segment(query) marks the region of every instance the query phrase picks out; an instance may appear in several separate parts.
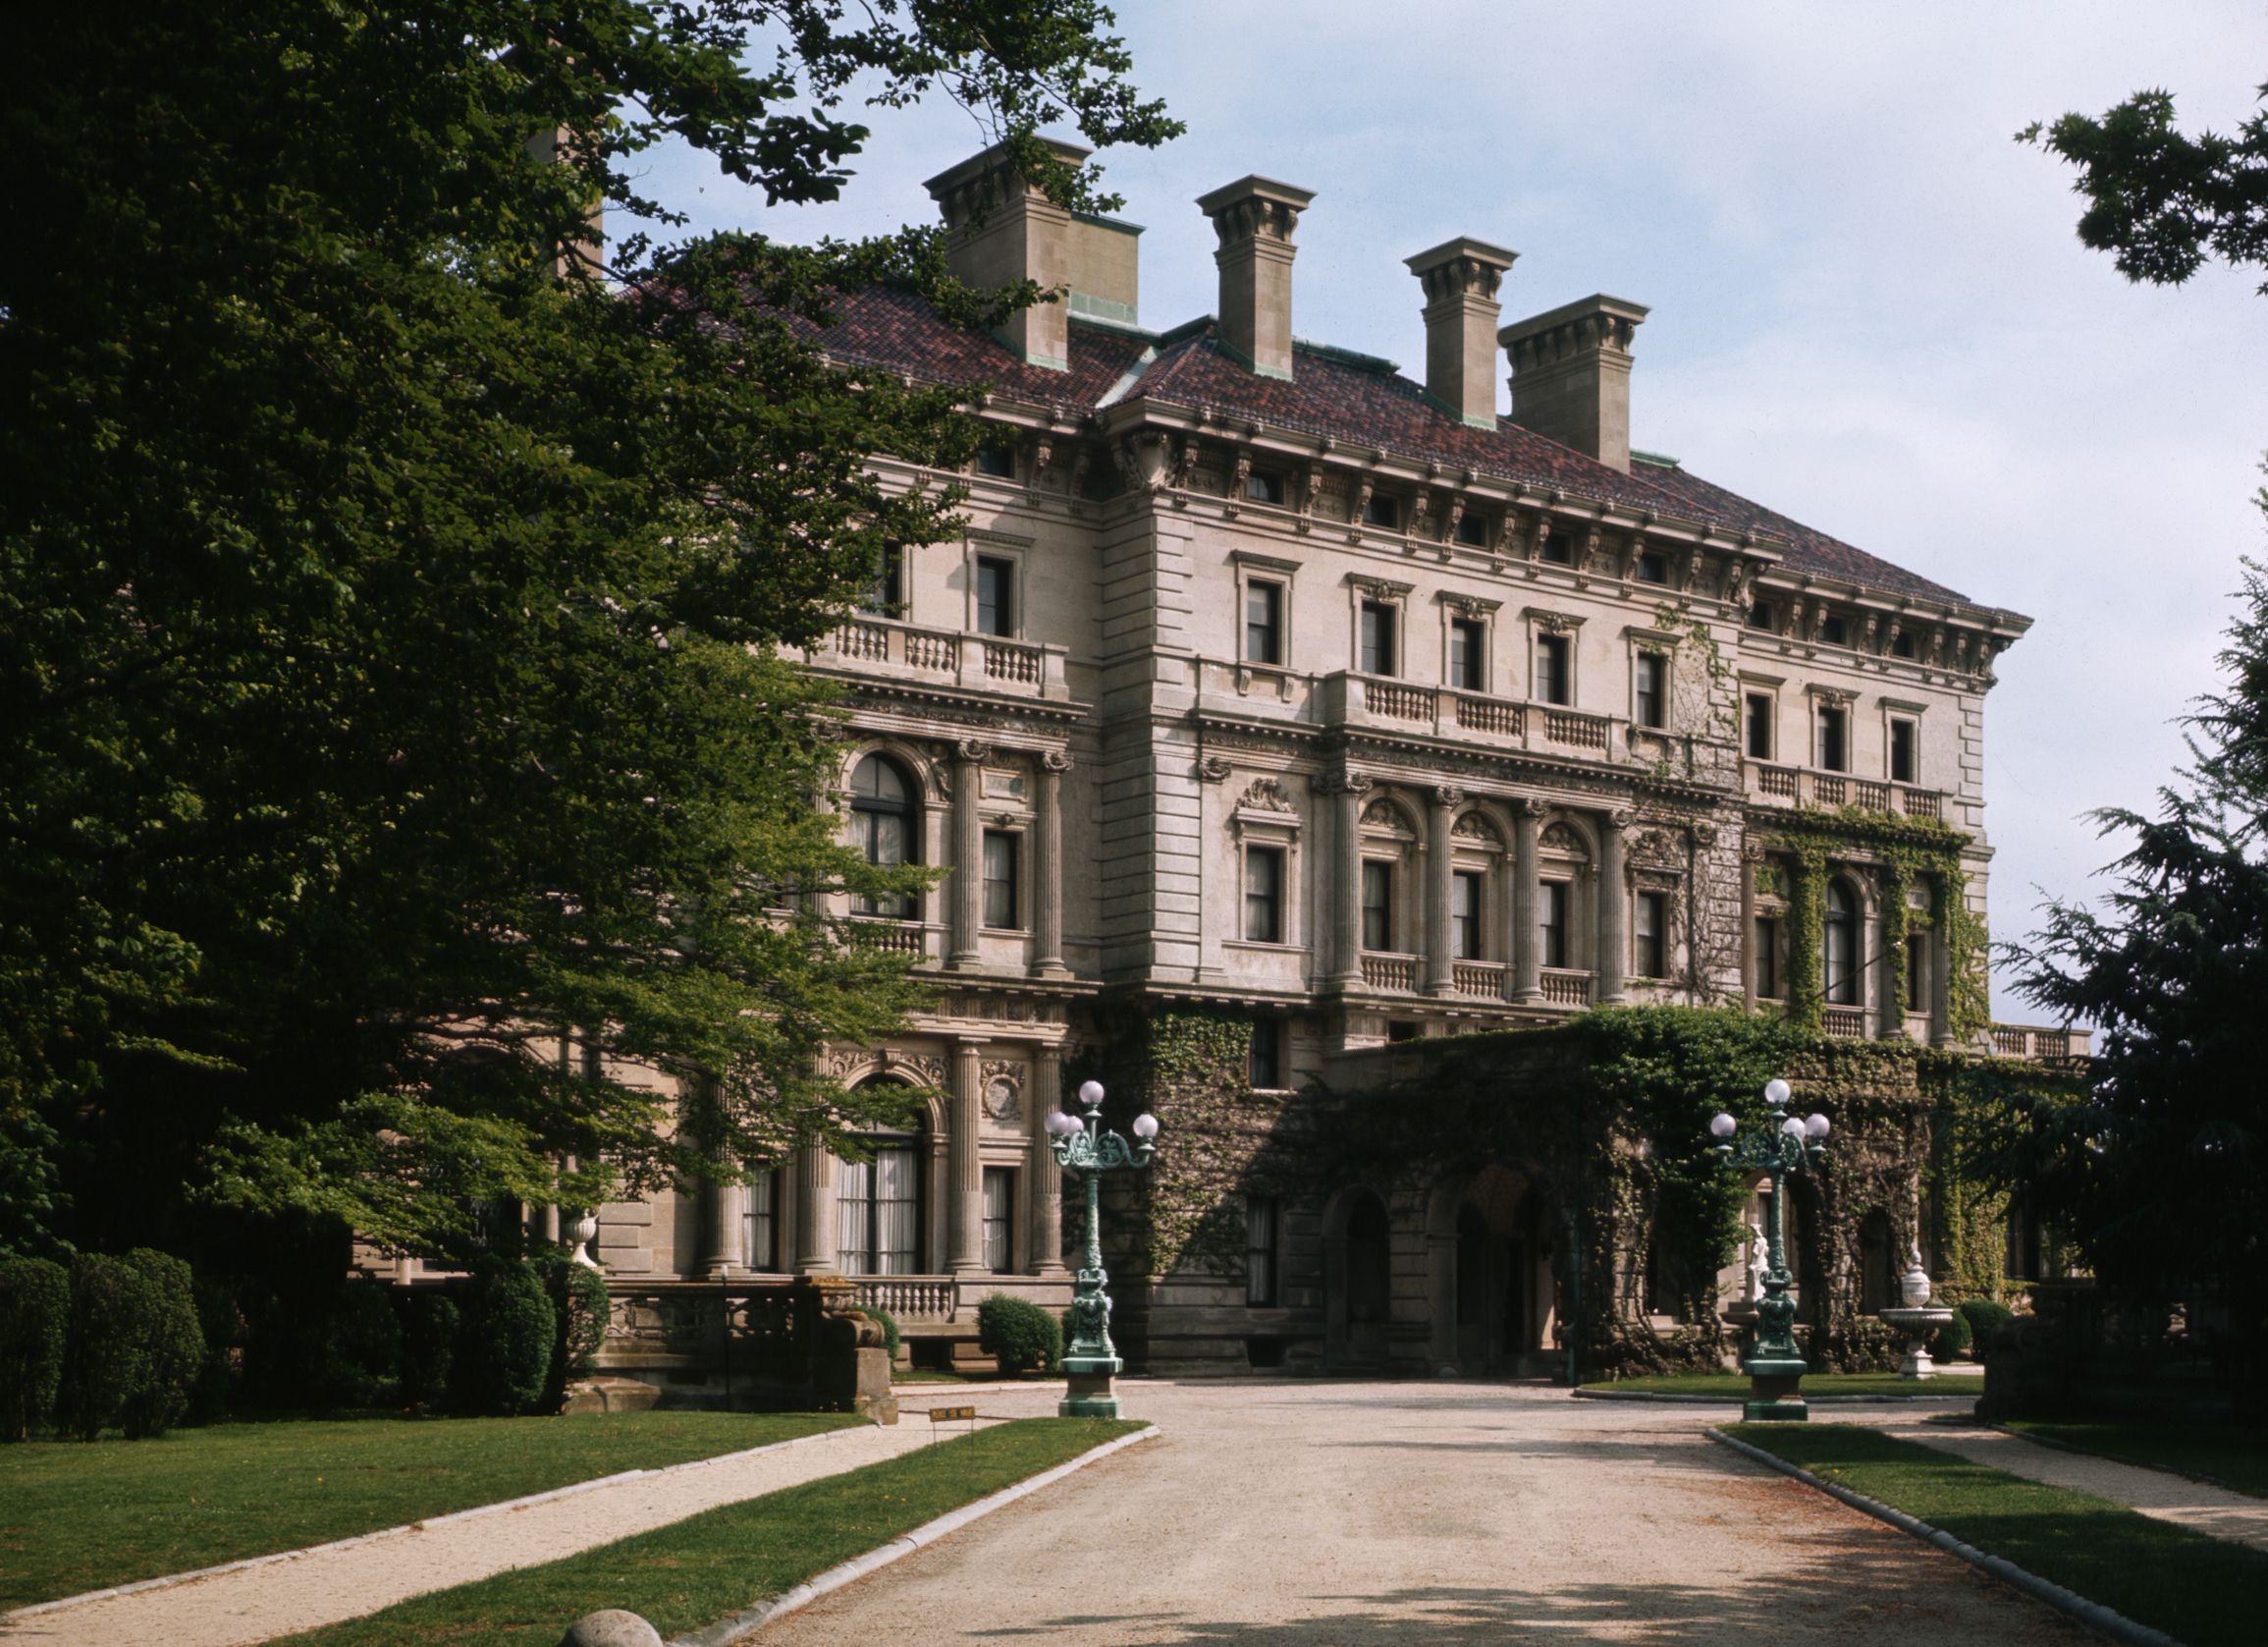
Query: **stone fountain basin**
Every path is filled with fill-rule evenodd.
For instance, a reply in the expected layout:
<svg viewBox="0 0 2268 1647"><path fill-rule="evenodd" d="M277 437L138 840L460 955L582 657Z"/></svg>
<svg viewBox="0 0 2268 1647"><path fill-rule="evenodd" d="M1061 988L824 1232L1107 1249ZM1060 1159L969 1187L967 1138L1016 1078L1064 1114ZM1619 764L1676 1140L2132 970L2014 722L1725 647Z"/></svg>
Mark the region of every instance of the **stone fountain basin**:
<svg viewBox="0 0 2268 1647"><path fill-rule="evenodd" d="M1956 1313L1950 1308L1926 1307L1893 1307L1878 1311L1880 1319L1910 1336L1924 1336L1930 1331L1948 1324Z"/></svg>

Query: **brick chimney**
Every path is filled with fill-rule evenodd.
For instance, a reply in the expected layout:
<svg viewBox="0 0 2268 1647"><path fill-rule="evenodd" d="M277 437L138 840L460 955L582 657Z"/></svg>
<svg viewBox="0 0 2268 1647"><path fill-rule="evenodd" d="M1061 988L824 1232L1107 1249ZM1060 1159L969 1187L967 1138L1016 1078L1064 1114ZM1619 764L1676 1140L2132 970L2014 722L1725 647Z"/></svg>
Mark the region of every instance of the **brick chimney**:
<svg viewBox="0 0 2268 1647"><path fill-rule="evenodd" d="M1511 361L1512 421L1583 452L1624 473L1630 470L1629 383L1633 333L1649 312L1647 307L1602 295L1596 295L1505 327L1497 335Z"/></svg>
<svg viewBox="0 0 2268 1647"><path fill-rule="evenodd" d="M989 288L1023 279L1033 280L1053 296L1010 316L997 336L1027 364L1056 370L1068 370L1068 295L1075 258L1073 215L1050 200L1015 170L1003 145L995 145L927 181L925 187L938 203L948 231L948 265L954 277L971 286ZM1075 165L1083 162L1091 151L1077 144L1043 137L1058 157Z"/></svg>
<svg viewBox="0 0 2268 1647"><path fill-rule="evenodd" d="M1427 333L1427 396L1444 411L1471 426L1495 428L1494 337L1501 304L1495 300L1503 276L1517 258L1517 252L1462 236L1405 260L1422 284L1428 301L1423 312Z"/></svg>
<svg viewBox="0 0 2268 1647"><path fill-rule="evenodd" d="M1292 234L1299 216L1315 197L1312 192L1257 176L1250 176L1201 196L1197 203L1213 222L1219 242L1215 257L1219 273L1218 324L1220 340L1227 351L1261 376L1290 380L1293 374L1291 302Z"/></svg>

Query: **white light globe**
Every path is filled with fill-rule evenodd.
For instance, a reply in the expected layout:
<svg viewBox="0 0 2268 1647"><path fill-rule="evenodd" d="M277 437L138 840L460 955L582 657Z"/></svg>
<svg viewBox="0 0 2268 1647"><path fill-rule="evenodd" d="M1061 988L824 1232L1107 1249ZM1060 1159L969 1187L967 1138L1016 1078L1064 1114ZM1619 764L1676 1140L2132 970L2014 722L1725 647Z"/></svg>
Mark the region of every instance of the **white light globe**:
<svg viewBox="0 0 2268 1647"><path fill-rule="evenodd" d="M1156 1137L1160 1129L1160 1123L1154 1115L1146 1113L1137 1117L1132 1125L1132 1131L1137 1138L1146 1142Z"/></svg>
<svg viewBox="0 0 2268 1647"><path fill-rule="evenodd" d="M1737 1120L1729 1114L1719 1113L1712 1118L1709 1124L1709 1132L1719 1140L1731 1137L1737 1129Z"/></svg>
<svg viewBox="0 0 2268 1647"><path fill-rule="evenodd" d="M1105 1099L1105 1089L1099 1081L1090 1080L1083 1083L1079 1089L1078 1096L1081 1103L1090 1107L1099 1107Z"/></svg>
<svg viewBox="0 0 2268 1647"><path fill-rule="evenodd" d="M1831 1128L1830 1121L1823 1115L1814 1113L1805 1119L1805 1130L1808 1136L1813 1139L1825 1138L1829 1133Z"/></svg>
<svg viewBox="0 0 2268 1647"><path fill-rule="evenodd" d="M1772 1078L1765 1086L1763 1096L1768 1105L1777 1108L1785 1105L1792 1096L1792 1088L1784 1079Z"/></svg>
<svg viewBox="0 0 2268 1647"><path fill-rule="evenodd" d="M1796 1117L1788 1117L1780 1125L1780 1131L1788 1136L1801 1138L1806 1132L1806 1124Z"/></svg>
<svg viewBox="0 0 2268 1647"><path fill-rule="evenodd" d="M1045 1122L1046 1130L1052 1134L1061 1136L1079 1129L1080 1124L1072 1118L1060 1111L1050 1112Z"/></svg>

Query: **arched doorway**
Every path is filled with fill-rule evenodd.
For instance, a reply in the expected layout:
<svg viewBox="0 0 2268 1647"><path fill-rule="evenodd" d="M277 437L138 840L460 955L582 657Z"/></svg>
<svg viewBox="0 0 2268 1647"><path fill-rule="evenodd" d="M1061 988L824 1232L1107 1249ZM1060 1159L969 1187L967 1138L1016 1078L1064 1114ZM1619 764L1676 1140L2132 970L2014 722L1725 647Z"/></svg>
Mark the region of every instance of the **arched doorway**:
<svg viewBox="0 0 2268 1647"><path fill-rule="evenodd" d="M1344 1277L1348 1360L1365 1365L1383 1364L1388 1352L1387 1329L1391 1313L1391 1234L1387 1209L1376 1192L1359 1191L1347 1211Z"/></svg>
<svg viewBox="0 0 2268 1647"><path fill-rule="evenodd" d="M1550 1247L1543 1200L1520 1170L1495 1164L1475 1177L1465 1188L1454 1218L1455 1284L1451 1297L1438 1299L1436 1307L1453 1309L1455 1356L1458 1368L1469 1375L1521 1374L1539 1371L1548 1326Z"/></svg>

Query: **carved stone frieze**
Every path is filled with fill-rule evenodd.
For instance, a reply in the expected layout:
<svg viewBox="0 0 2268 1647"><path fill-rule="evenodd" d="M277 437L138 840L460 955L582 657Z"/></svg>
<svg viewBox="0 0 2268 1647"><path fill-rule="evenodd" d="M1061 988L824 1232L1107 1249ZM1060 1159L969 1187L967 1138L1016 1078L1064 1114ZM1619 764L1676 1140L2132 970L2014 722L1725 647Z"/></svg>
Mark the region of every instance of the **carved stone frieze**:
<svg viewBox="0 0 2268 1647"><path fill-rule="evenodd" d="M1297 816L1298 808L1286 796L1279 780L1271 776L1263 776L1255 779L1240 796L1237 802L1239 809L1264 811Z"/></svg>

